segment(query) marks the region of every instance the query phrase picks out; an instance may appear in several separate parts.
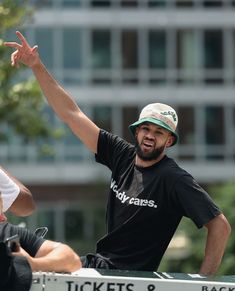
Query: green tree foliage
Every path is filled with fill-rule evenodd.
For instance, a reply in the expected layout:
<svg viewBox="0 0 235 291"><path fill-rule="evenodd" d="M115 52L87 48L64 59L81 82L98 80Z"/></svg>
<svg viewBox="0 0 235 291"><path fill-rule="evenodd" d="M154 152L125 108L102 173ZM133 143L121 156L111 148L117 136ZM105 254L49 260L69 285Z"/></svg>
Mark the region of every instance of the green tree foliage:
<svg viewBox="0 0 235 291"><path fill-rule="evenodd" d="M11 67L10 56L13 51L3 45L3 41L13 41L9 39L9 35L13 35L11 31L22 30L22 26L31 18L33 11L28 0L2 0L0 3L0 125L7 124L7 132L4 132L3 127L1 125L0 137L1 141L7 139L9 130L22 137L26 141L30 141L42 136L42 138L51 136L53 131L47 116L43 110L45 105L42 94L38 85L34 78L22 80L22 71L28 69L23 65L18 69Z"/></svg>

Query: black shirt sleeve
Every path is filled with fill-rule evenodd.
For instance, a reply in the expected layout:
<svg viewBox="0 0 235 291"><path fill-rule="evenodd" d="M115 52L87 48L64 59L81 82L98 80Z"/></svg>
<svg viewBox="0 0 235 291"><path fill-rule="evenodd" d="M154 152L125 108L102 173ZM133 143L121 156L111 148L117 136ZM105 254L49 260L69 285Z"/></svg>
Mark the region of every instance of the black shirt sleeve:
<svg viewBox="0 0 235 291"><path fill-rule="evenodd" d="M128 150L132 150L133 154L134 152L134 147L130 144L121 138L116 135L115 135L104 130L100 130L98 141L97 153L95 156L97 162L107 166L112 171L114 167L119 164L121 165L123 161L124 156L123 156L127 149Z"/></svg>
<svg viewBox="0 0 235 291"><path fill-rule="evenodd" d="M11 235L18 234L19 236L20 244L23 249L31 256L34 257L41 246L44 242L45 240L41 237L36 236L34 233L29 230L25 228L13 225L9 225L10 227L10 229Z"/></svg>
<svg viewBox="0 0 235 291"><path fill-rule="evenodd" d="M197 227L200 228L207 223L212 219L221 214L221 212L218 207L214 202L207 192L198 184L190 174L184 175L179 178L176 183L175 187L176 195L178 202L179 207L182 209L184 216L188 217L193 220Z"/></svg>

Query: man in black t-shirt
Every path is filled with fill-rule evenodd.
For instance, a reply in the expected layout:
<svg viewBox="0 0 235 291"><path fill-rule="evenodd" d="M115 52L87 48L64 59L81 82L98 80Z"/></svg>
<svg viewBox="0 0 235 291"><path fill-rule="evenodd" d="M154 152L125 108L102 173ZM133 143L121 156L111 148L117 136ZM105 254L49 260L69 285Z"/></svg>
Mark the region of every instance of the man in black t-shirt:
<svg viewBox="0 0 235 291"><path fill-rule="evenodd" d="M4 242L8 238L13 236L17 234L19 239L18 249L14 252L12 254L16 256L22 256L26 257L31 267L32 271L43 271L66 272L72 272L78 270L81 266L81 262L79 257L70 247L65 244L49 240L47 240L40 236L38 236L26 228L25 228L11 224L6 221L0 223L0 242Z"/></svg>
<svg viewBox="0 0 235 291"><path fill-rule="evenodd" d="M24 256L27 258L32 270L35 271L46 271L69 272L77 270L81 267L81 262L79 256L67 245L56 242L45 240L41 237L39 237L27 229L8 223L5 214L8 211L18 216L25 216L31 214L35 207L34 201L31 192L17 179L0 166L0 242L4 242L8 238L18 233L20 243L18 251L13 255Z"/></svg>
<svg viewBox="0 0 235 291"><path fill-rule="evenodd" d="M39 83L41 88L49 103L57 114L71 129L74 133L96 156L97 162L104 164L112 171L107 212L107 234L97 242L97 253L88 255L82 258L83 267L112 268L135 270L145 270L149 271L156 270L167 247L180 221L183 216L189 217L199 228L206 227L208 232L205 249L205 255L199 272L204 275L215 274L220 264L230 232L230 226L227 220L209 196L198 184L192 176L178 166L175 161L167 157L165 150L177 143L178 137L176 130L178 119L175 110L167 105L158 103L150 104L143 108L138 121L130 126L135 142L135 147L119 137L103 131L88 118L80 109L68 93L61 87L47 70L40 59L37 45L31 48L21 33L15 32L22 43L8 42L4 44L17 50L11 54L11 65L17 67L21 62L31 68Z"/></svg>
<svg viewBox="0 0 235 291"><path fill-rule="evenodd" d="M25 228L13 225L5 221L0 223L0 278L0 289L7 291L28 291L32 283L32 271L70 272L75 271L81 268L81 262L79 257L71 248L64 244L59 243L43 239L43 237L32 232Z"/></svg>

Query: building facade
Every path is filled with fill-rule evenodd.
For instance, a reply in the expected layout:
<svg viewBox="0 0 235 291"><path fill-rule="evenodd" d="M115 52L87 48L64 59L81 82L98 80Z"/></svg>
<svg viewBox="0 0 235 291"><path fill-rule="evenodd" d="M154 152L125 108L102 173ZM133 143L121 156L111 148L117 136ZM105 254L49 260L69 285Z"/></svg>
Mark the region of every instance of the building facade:
<svg viewBox="0 0 235 291"><path fill-rule="evenodd" d="M177 110L179 117L179 130L180 142L168 152L173 157L200 182L207 184L235 178L235 12L235 1L229 0L96 0L34 0L35 12L33 20L25 29L25 33L30 43L39 45L39 50L42 60L55 77L72 95L84 111L101 127L121 136L131 142L127 126L137 119L140 109L145 105L152 102L160 102L169 104ZM43 216L32 218L29 223L33 225L42 224L46 216L52 222L53 236L59 239L72 241L74 229L71 225L84 233L84 237L90 241L98 235L104 212L105 195L106 191L103 186L109 180L109 172L95 163L93 157L64 125L63 125L48 108L51 122L65 128L67 135L62 140L52 140L53 153L48 156L41 156L35 144L25 144L13 136L8 144L1 144L1 161L12 172L23 180L35 191ZM93 209L82 203L84 196L92 200L101 220L96 220ZM60 197L55 209L53 202ZM84 185L93 185L87 191ZM63 230L59 230L59 225L64 225Z"/></svg>

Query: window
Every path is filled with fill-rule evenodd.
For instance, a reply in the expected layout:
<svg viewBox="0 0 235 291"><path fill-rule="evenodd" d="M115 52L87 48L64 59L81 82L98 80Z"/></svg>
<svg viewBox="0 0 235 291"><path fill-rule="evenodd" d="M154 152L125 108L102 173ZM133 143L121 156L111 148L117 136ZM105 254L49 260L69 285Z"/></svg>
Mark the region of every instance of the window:
<svg viewBox="0 0 235 291"><path fill-rule="evenodd" d="M51 7L53 4L53 0L31 0L31 3L37 7Z"/></svg>
<svg viewBox="0 0 235 291"><path fill-rule="evenodd" d="M233 107L233 123L231 128L232 136L233 153L233 157L235 160L235 107Z"/></svg>
<svg viewBox="0 0 235 291"><path fill-rule="evenodd" d="M193 145L195 142L195 138L194 134L195 130L195 119L194 108L191 106L183 106L178 108L177 112L179 120L178 125L178 130L180 138L179 139L179 143L182 144L188 144Z"/></svg>
<svg viewBox="0 0 235 291"><path fill-rule="evenodd" d="M110 72L111 66L111 32L108 30L93 30L91 36L91 56L90 60L92 69L92 82L97 84L99 83L103 84L104 83L110 83L111 81L111 76Z"/></svg>
<svg viewBox="0 0 235 291"><path fill-rule="evenodd" d="M123 81L129 83L134 83L138 82L137 70L138 66L138 35L136 30L124 30L122 33L122 68L124 69L123 74Z"/></svg>
<svg viewBox="0 0 235 291"><path fill-rule="evenodd" d="M148 65L150 69L150 81L151 83L155 83L164 82L166 78L165 74L165 70L167 65L167 52L166 37L166 33L165 31L155 30L150 30L148 36L148 54L149 58L148 61Z"/></svg>
<svg viewBox="0 0 235 291"><path fill-rule="evenodd" d="M105 233L105 228L104 230L105 222L105 208L95 208L97 209L93 209L94 217L94 239L99 238L101 238Z"/></svg>
<svg viewBox="0 0 235 291"><path fill-rule="evenodd" d="M223 3L222 2L224 1L220 0L205 0L207 1L203 1L204 8L205 7L209 7L207 8L213 7L211 8L216 7L221 7Z"/></svg>
<svg viewBox="0 0 235 291"><path fill-rule="evenodd" d="M90 2L90 4L91 6L99 8L99 7L103 8L101 7L109 7L111 5L111 1L109 0L94 0Z"/></svg>
<svg viewBox="0 0 235 291"><path fill-rule="evenodd" d="M204 34L204 39L205 59L205 68L214 69L223 67L223 52L222 31L220 30L210 30L212 31L207 30Z"/></svg>
<svg viewBox="0 0 235 291"><path fill-rule="evenodd" d="M34 230L33 231L37 228L36 227L41 227L45 226L48 228L48 232L45 238L51 238L55 237L55 227L54 214L52 210L43 209L38 212L37 219L38 220L37 225Z"/></svg>
<svg viewBox="0 0 235 291"><path fill-rule="evenodd" d="M157 7L155 8L159 7L163 7L166 6L167 3L165 2L168 0L149 0L148 2L148 6L151 7Z"/></svg>
<svg viewBox="0 0 235 291"><path fill-rule="evenodd" d="M74 209L67 209L64 214L65 224L65 236L66 240L71 242L82 238L84 233L84 227L83 229L84 224L84 220L83 217L82 212L77 209L73 210Z"/></svg>
<svg viewBox="0 0 235 291"><path fill-rule="evenodd" d="M194 0L176 0L175 6L176 4L176 6L181 8L188 7L192 7L194 4Z"/></svg>
<svg viewBox="0 0 235 291"><path fill-rule="evenodd" d="M225 157L224 149L225 143L225 134L224 113L224 108L219 106L207 106L205 109L205 141L207 145L206 150L206 158L209 159L224 159Z"/></svg>
<svg viewBox="0 0 235 291"><path fill-rule="evenodd" d="M138 120L139 114L139 108L135 106L131 106L129 107L124 107L122 108L123 124L122 133L123 131L123 138L128 141L132 143L134 143L134 141L131 134L129 130L129 125L133 123Z"/></svg>
<svg viewBox="0 0 235 291"><path fill-rule="evenodd" d="M232 61L233 67L233 71L234 81L235 83L235 30L233 33L233 40L232 38L233 46L232 50L233 54L232 53L233 56Z"/></svg>
<svg viewBox="0 0 235 291"><path fill-rule="evenodd" d="M120 0L120 2L121 6L126 7L134 7L138 6L138 1L136 0Z"/></svg>
<svg viewBox="0 0 235 291"><path fill-rule="evenodd" d="M204 68L207 69L205 81L208 83L217 83L222 82L222 80L221 71L217 71L223 69L224 64L223 51L223 35L221 30L206 30L204 34Z"/></svg>
<svg viewBox="0 0 235 291"><path fill-rule="evenodd" d="M205 133L206 143L209 145L223 145L225 142L224 120L224 111L223 107L215 106L207 106L205 109L206 116Z"/></svg>
<svg viewBox="0 0 235 291"><path fill-rule="evenodd" d="M194 78L195 71L194 69L198 67L199 63L198 55L197 50L197 46L196 39L194 31L190 30L180 30L177 34L177 51L176 56L177 54L177 60L176 60L179 71L178 73L179 77L178 81L181 82L185 82L192 81Z"/></svg>
<svg viewBox="0 0 235 291"><path fill-rule="evenodd" d="M81 67L81 53L82 55L81 48L81 32L79 29L75 28L64 28L63 31L63 65L65 69L76 69Z"/></svg>
<svg viewBox="0 0 235 291"><path fill-rule="evenodd" d="M45 64L47 68L52 69L53 67L53 58L54 54L53 47L53 31L52 29L47 27L48 28L36 28L35 31L35 43L41 44L39 46L39 51L41 58Z"/></svg>
<svg viewBox="0 0 235 291"><path fill-rule="evenodd" d="M178 157L182 160L191 160L195 159L195 146L196 148L195 141L195 122L196 124L195 115L195 108L192 106L187 105L189 106L182 106L178 107L177 111L179 120L178 125L177 131L179 134L179 148Z"/></svg>
<svg viewBox="0 0 235 291"><path fill-rule="evenodd" d="M82 34L80 30L81 29L73 28L66 28L62 29L62 45L61 43L62 51L62 65L64 70L63 71L63 81L68 84L77 84L81 82L82 76L82 70L80 70L82 66L82 46L81 42Z"/></svg>
<svg viewBox="0 0 235 291"><path fill-rule="evenodd" d="M79 7L81 4L81 0L62 0L62 3L63 7ZM59 0L54 0L57 1Z"/></svg>
<svg viewBox="0 0 235 291"><path fill-rule="evenodd" d="M63 139L65 145L68 146L74 146L78 147L81 143L80 139L72 132L70 128L66 127L64 129L65 133L64 133L65 135Z"/></svg>
<svg viewBox="0 0 235 291"><path fill-rule="evenodd" d="M111 107L107 106L96 106L95 108L94 106L93 116L94 114L93 119L94 123L101 128L106 130L108 131L112 131L112 111Z"/></svg>
<svg viewBox="0 0 235 291"><path fill-rule="evenodd" d="M149 32L149 66L151 69L162 68L166 68L166 33L163 31L159 31L153 30Z"/></svg>
<svg viewBox="0 0 235 291"><path fill-rule="evenodd" d="M138 39L136 30L126 30L122 32L122 65L123 69L133 69L137 68L138 64L137 55L138 57L138 50L137 39Z"/></svg>
<svg viewBox="0 0 235 291"><path fill-rule="evenodd" d="M91 58L92 68L96 69L99 68L110 68L111 66L111 32L107 30L96 30L92 32L92 54Z"/></svg>

